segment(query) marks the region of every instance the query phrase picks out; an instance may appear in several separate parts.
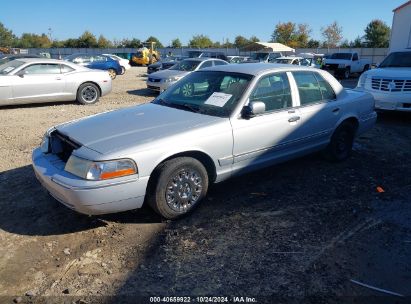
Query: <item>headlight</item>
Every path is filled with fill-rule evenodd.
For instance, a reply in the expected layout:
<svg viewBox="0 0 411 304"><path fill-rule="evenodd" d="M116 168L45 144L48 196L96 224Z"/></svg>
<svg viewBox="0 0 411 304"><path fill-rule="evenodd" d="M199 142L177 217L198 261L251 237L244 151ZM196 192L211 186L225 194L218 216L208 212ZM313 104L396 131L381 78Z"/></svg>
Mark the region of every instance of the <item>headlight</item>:
<svg viewBox="0 0 411 304"><path fill-rule="evenodd" d="M357 86L358 88L362 88L364 87L368 77L367 73L362 73L364 74L361 74L360 78L359 78Z"/></svg>
<svg viewBox="0 0 411 304"><path fill-rule="evenodd" d="M137 167L134 161L130 159L123 159L99 162L95 162L77 157L73 155L71 155L67 162L64 170L79 177L89 180L103 180L136 174L137 174Z"/></svg>
<svg viewBox="0 0 411 304"><path fill-rule="evenodd" d="M164 79L164 82L167 82L165 83L170 82L175 82L179 80L180 79L182 78L180 77L172 77Z"/></svg>
<svg viewBox="0 0 411 304"><path fill-rule="evenodd" d="M338 68L342 69L346 67L346 64L340 64L339 63Z"/></svg>

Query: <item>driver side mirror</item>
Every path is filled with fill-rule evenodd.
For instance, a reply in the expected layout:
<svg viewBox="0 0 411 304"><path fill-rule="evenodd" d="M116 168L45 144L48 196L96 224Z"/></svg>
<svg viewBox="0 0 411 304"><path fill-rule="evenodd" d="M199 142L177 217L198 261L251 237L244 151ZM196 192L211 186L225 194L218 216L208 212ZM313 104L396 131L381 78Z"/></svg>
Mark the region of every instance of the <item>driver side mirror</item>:
<svg viewBox="0 0 411 304"><path fill-rule="evenodd" d="M26 71L22 70L18 72L17 71L16 75L22 78L24 78L25 74L26 76Z"/></svg>
<svg viewBox="0 0 411 304"><path fill-rule="evenodd" d="M265 112L265 103L261 101L255 101L251 102L247 105L243 107L242 113L242 117L246 119L249 119L254 117Z"/></svg>

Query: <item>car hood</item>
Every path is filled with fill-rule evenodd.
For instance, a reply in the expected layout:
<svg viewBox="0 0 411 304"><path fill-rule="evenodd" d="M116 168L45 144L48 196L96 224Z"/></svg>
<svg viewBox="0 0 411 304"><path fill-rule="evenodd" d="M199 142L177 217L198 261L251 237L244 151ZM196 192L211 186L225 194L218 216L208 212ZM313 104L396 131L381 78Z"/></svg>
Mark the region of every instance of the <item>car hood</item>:
<svg viewBox="0 0 411 304"><path fill-rule="evenodd" d="M411 67L407 67L409 68L378 68L367 71L366 74L369 76L388 77L395 78L397 77L407 79L411 79Z"/></svg>
<svg viewBox="0 0 411 304"><path fill-rule="evenodd" d="M152 78L163 79L178 76L184 76L190 73L191 73L191 71L187 71L171 70L163 70L151 74L149 77Z"/></svg>
<svg viewBox="0 0 411 304"><path fill-rule="evenodd" d="M223 120L224 118L215 117L149 103L147 104L99 114L70 122L55 127L58 131L79 143L99 153L104 154L115 152L135 146L139 145L143 145L157 140L182 133Z"/></svg>

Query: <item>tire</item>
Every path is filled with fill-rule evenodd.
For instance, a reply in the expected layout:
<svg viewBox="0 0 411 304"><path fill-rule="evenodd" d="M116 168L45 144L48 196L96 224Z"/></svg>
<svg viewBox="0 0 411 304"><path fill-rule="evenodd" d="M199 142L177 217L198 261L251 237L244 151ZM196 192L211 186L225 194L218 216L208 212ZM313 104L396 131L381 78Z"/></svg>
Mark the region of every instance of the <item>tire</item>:
<svg viewBox="0 0 411 304"><path fill-rule="evenodd" d="M80 86L77 92L77 96L76 98L79 103L84 104L92 104L96 103L99 99L100 95L100 91L98 87L98 86L93 83L85 83L81 85Z"/></svg>
<svg viewBox="0 0 411 304"><path fill-rule="evenodd" d="M121 75L125 74L126 70L125 67L121 66L121 71L120 75Z"/></svg>
<svg viewBox="0 0 411 304"><path fill-rule="evenodd" d="M178 157L165 162L158 167L153 174L153 179L148 188L147 202L157 213L167 219L176 219L185 215L192 211L206 194L208 189L208 175L206 170L202 163L195 159L188 157Z"/></svg>
<svg viewBox="0 0 411 304"><path fill-rule="evenodd" d="M324 152L327 159L335 162L339 162L344 160L348 158L351 154L356 130L353 124L348 122L343 122L334 132L331 138L330 142Z"/></svg>
<svg viewBox="0 0 411 304"><path fill-rule="evenodd" d="M344 71L343 75L344 79L349 79L351 74L350 68L348 66Z"/></svg>
<svg viewBox="0 0 411 304"><path fill-rule="evenodd" d="M114 80L116 78L117 74L115 70L110 68L110 69L107 70L112 80Z"/></svg>

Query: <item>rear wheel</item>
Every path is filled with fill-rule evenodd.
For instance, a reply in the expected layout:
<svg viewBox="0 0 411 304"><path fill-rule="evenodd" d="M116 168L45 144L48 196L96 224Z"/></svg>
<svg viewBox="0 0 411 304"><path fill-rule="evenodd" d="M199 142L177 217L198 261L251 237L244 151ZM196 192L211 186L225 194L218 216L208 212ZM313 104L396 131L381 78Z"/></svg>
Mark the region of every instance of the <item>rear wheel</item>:
<svg viewBox="0 0 411 304"><path fill-rule="evenodd" d="M355 128L353 124L349 122L343 122L335 131L331 138L331 140L329 144L325 150L325 155L329 160L338 162L347 159L351 155L353 143L355 135Z"/></svg>
<svg viewBox="0 0 411 304"><path fill-rule="evenodd" d="M196 159L188 157L179 157L165 162L157 168L153 174L153 179L149 187L147 200L150 206L158 213L165 218L170 219L175 219L189 213L201 200L207 194L208 184L208 176L205 167Z"/></svg>
<svg viewBox="0 0 411 304"><path fill-rule="evenodd" d="M115 70L110 68L109 70L108 68L108 72L112 80L114 80L116 78L116 74L117 75Z"/></svg>
<svg viewBox="0 0 411 304"><path fill-rule="evenodd" d="M98 87L93 83L83 83L79 88L77 92L77 101L82 104L93 104L97 102L100 96L100 91Z"/></svg>

